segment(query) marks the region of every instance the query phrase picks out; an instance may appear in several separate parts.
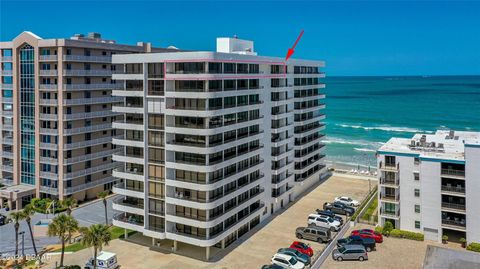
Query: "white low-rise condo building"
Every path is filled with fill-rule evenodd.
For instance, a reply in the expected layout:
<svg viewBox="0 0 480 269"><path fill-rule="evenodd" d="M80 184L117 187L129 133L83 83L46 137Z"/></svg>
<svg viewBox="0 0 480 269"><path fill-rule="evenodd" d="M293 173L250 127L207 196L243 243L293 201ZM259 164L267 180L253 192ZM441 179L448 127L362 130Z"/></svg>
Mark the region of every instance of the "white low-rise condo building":
<svg viewBox="0 0 480 269"><path fill-rule="evenodd" d="M469 242L480 242L480 204L477 197L480 192L480 132L438 131L434 134L416 134L412 139L400 138L392 138L378 150L379 184L379 219L381 226L388 220L398 229L423 233L426 239L437 241L441 241L443 235L447 235L450 240L458 240L463 237Z"/></svg>
<svg viewBox="0 0 480 269"><path fill-rule="evenodd" d="M113 75L113 79L124 82L125 89L113 91L113 95L124 97L123 105L114 107L113 111L123 113L123 120L113 123L114 128L124 131L125 137L112 141L124 150L112 158L123 165L112 174L122 182L114 187L114 192L121 195L114 203L114 209L121 212L114 217L113 225L138 231L151 238L153 248L162 248L179 253L191 253L194 248L207 260L315 184L324 174L322 134L324 116L322 112L324 95L321 90L324 86L320 80L325 75L319 70L325 65L322 61L289 60L286 65L283 58L257 56L253 49L253 42L234 38L218 38L216 52L187 51L113 56L113 62L124 66L123 72Z"/></svg>

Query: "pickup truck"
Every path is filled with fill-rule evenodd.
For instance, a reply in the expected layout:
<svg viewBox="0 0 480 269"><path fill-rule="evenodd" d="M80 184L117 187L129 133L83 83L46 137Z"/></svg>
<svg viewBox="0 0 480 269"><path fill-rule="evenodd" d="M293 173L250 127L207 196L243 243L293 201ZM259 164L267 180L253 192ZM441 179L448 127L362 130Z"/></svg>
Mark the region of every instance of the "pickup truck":
<svg viewBox="0 0 480 269"><path fill-rule="evenodd" d="M355 209L352 207L347 206L341 203L336 202L332 203L325 202L322 209L331 211L336 214L348 215L352 215L355 213Z"/></svg>
<svg viewBox="0 0 480 269"><path fill-rule="evenodd" d="M374 239L372 238L363 238L359 236L353 235L342 239L337 240L337 247L340 247L346 245L363 245L365 248L367 252L369 252L376 249L376 243Z"/></svg>

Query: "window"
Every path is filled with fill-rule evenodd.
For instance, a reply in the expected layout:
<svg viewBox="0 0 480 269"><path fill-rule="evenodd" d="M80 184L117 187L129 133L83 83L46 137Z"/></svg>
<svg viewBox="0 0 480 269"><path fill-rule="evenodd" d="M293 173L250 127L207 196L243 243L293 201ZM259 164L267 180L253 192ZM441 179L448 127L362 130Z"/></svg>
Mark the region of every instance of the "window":
<svg viewBox="0 0 480 269"><path fill-rule="evenodd" d="M420 190L419 189L415 189L414 192L415 197L419 197L420 195Z"/></svg>
<svg viewBox="0 0 480 269"><path fill-rule="evenodd" d="M415 213L420 213L420 205L415 205Z"/></svg>
<svg viewBox="0 0 480 269"><path fill-rule="evenodd" d="M414 164L417 165L420 163L420 159L417 157L415 157L414 160Z"/></svg>
<svg viewBox="0 0 480 269"><path fill-rule="evenodd" d="M414 179L415 181L419 181L420 180L419 173L414 173Z"/></svg>
<svg viewBox="0 0 480 269"><path fill-rule="evenodd" d="M421 221L415 221L415 227L416 229L420 229L420 225L421 227L420 222Z"/></svg>

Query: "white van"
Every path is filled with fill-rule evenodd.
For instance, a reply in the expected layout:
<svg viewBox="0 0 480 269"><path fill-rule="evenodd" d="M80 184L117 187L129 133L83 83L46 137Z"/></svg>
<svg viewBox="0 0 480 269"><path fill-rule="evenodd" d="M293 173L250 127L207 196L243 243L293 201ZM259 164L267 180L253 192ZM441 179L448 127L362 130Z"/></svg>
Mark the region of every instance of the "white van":
<svg viewBox="0 0 480 269"><path fill-rule="evenodd" d="M120 267L118 264L116 254L111 252L101 251L97 257L97 269L116 269ZM87 269L93 269L94 267L94 259L90 257L90 260L86 263L84 268Z"/></svg>

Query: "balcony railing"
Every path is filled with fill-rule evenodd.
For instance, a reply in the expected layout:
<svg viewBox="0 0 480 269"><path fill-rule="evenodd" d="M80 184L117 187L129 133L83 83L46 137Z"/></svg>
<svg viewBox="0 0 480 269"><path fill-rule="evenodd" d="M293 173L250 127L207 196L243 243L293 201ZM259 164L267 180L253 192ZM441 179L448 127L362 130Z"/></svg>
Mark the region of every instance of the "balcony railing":
<svg viewBox="0 0 480 269"><path fill-rule="evenodd" d="M140 209L144 209L144 204L142 203L136 203L132 201L128 201L130 200L123 198L125 197L120 197L113 200L114 205L115 204L123 206L132 207Z"/></svg>
<svg viewBox="0 0 480 269"><path fill-rule="evenodd" d="M458 219L457 217L457 220L447 219L442 219L442 224L451 226L466 227L466 223L465 219Z"/></svg>
<svg viewBox="0 0 480 269"><path fill-rule="evenodd" d="M381 200L394 201L399 201L400 199L400 195L401 194L397 193L394 195L387 195L383 193L380 193L380 198Z"/></svg>
<svg viewBox="0 0 480 269"><path fill-rule="evenodd" d="M465 177L465 172L464 170L448 169L441 169L441 175L454 176L461 177Z"/></svg>
<svg viewBox="0 0 480 269"><path fill-rule="evenodd" d="M40 55L39 58L40 61L57 61L58 59L57 55Z"/></svg>
<svg viewBox="0 0 480 269"><path fill-rule="evenodd" d="M64 90L106 90L123 89L124 85L121 83L114 83L116 84L110 83L104 83L102 84L64 84L63 87Z"/></svg>
<svg viewBox="0 0 480 269"><path fill-rule="evenodd" d="M77 186L64 188L65 195L68 195L77 192L92 188L98 186L103 185L109 183L115 182L117 179L113 177L110 176L99 180L95 180L91 182L83 184Z"/></svg>
<svg viewBox="0 0 480 269"><path fill-rule="evenodd" d="M383 177L380 180L380 184L389 185L394 185L398 186L399 184L399 179L387 179Z"/></svg>
<svg viewBox="0 0 480 269"><path fill-rule="evenodd" d="M106 130L112 129L112 124L110 123L106 123L108 124L103 124L88 126L77 128L70 129L66 129L64 130L64 134L70 135L91 132Z"/></svg>
<svg viewBox="0 0 480 269"><path fill-rule="evenodd" d="M384 170L397 171L399 170L399 167L400 163L395 164L393 163L384 163L382 160L379 164L379 168Z"/></svg>
<svg viewBox="0 0 480 269"><path fill-rule="evenodd" d="M113 219L117 221L125 222L126 223L135 225L143 227L144 226L144 222L139 215L138 217L137 217L133 215L127 215L127 213L121 213L113 216Z"/></svg>
<svg viewBox="0 0 480 269"><path fill-rule="evenodd" d="M385 210L384 208L380 208L380 215L383 215L389 217L399 217L400 215L400 209L397 209L393 211L389 210Z"/></svg>
<svg viewBox="0 0 480 269"><path fill-rule="evenodd" d="M110 56L95 56L75 55L64 55L63 58L64 61L70 61L89 62L99 62L110 63L112 59L112 57Z"/></svg>
<svg viewBox="0 0 480 269"><path fill-rule="evenodd" d="M40 76L57 76L58 74L58 70L40 70Z"/></svg>
<svg viewBox="0 0 480 269"><path fill-rule="evenodd" d="M85 70L81 69L75 70L71 69L73 70L63 70L63 75L66 76L111 76L113 72L112 70L101 70L103 69L97 70Z"/></svg>
<svg viewBox="0 0 480 269"><path fill-rule="evenodd" d="M466 207L464 204L450 203L442 202L442 208L452 209L457 210L465 211Z"/></svg>
<svg viewBox="0 0 480 269"><path fill-rule="evenodd" d="M465 193L465 187L459 186L454 186L442 185L441 188L442 191L452 192L459 193Z"/></svg>
<svg viewBox="0 0 480 269"><path fill-rule="evenodd" d="M95 98L87 98L69 99L63 100L63 104L66 105L84 105L102 103L115 103L123 101L123 97L97 97Z"/></svg>

